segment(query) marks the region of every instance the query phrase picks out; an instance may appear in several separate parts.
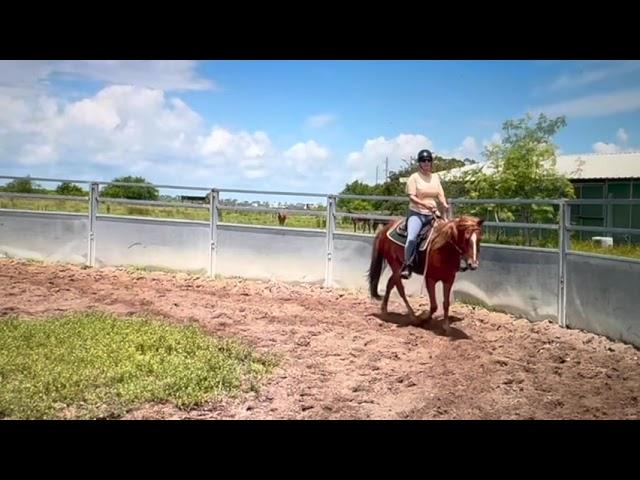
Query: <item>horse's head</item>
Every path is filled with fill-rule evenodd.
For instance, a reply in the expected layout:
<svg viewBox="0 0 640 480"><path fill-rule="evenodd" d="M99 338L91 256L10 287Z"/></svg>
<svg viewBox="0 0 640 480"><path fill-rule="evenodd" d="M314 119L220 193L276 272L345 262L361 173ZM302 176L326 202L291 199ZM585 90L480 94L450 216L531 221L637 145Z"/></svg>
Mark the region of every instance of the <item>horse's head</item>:
<svg viewBox="0 0 640 480"><path fill-rule="evenodd" d="M455 220L457 224L456 226L457 232L456 244L461 249L463 258L471 270L476 270L479 265L479 257L480 243L482 239L482 226L484 219L468 216L462 216Z"/></svg>
<svg viewBox="0 0 640 480"><path fill-rule="evenodd" d="M479 265L479 256L480 244L482 237L482 226L485 220L470 216L462 216L453 220L456 232L453 241L454 245L459 252L466 263L471 270L476 270Z"/></svg>

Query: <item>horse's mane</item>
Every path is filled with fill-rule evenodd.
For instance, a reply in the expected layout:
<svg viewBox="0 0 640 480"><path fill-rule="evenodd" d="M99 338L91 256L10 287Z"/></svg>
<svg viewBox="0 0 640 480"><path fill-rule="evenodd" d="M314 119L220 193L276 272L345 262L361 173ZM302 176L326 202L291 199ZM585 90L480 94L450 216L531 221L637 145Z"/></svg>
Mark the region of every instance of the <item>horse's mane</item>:
<svg viewBox="0 0 640 480"><path fill-rule="evenodd" d="M478 218L464 215L455 219L439 223L435 225L432 240L431 251L442 247L450 240L455 241L456 235L459 229L466 230L464 229L477 227L478 223Z"/></svg>

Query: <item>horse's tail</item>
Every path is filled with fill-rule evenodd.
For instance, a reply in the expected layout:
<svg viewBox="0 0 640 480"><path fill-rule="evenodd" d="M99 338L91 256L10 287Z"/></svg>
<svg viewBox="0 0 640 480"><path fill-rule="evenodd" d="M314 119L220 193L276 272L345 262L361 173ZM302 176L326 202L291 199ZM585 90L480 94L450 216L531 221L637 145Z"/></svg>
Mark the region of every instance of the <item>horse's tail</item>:
<svg viewBox="0 0 640 480"><path fill-rule="evenodd" d="M374 239L372 253L370 267L368 272L369 288L371 298L378 300L382 300L378 292L378 287L379 281L384 265L384 258L380 248L380 241L387 229L385 228L380 230L375 234Z"/></svg>

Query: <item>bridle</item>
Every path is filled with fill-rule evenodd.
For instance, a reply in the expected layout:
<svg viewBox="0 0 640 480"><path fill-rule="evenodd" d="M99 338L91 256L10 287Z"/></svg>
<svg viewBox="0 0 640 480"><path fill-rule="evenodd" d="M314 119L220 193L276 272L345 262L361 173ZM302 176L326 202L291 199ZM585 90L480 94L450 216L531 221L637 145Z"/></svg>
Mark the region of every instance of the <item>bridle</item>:
<svg viewBox="0 0 640 480"><path fill-rule="evenodd" d="M448 242L449 243L454 246L454 247L459 254L462 260L464 260L464 267L460 267L458 271L464 272L468 270L469 268L469 263L465 256L465 255L462 250L457 243L449 239ZM478 230L479 232L479 229L472 229L474 230Z"/></svg>

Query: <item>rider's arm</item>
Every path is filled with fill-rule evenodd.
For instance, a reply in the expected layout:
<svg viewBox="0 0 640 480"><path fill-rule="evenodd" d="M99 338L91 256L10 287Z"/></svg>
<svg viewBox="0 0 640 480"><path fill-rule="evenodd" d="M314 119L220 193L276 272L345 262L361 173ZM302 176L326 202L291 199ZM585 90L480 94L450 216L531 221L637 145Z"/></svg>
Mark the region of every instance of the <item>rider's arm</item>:
<svg viewBox="0 0 640 480"><path fill-rule="evenodd" d="M445 209L443 215L446 220L449 216L449 205L446 199L442 185L441 186L439 175L438 178L438 186L439 184L438 191L439 189L438 196L438 200L441 205Z"/></svg>
<svg viewBox="0 0 640 480"><path fill-rule="evenodd" d="M444 191L440 182L440 179L438 175L438 199L442 206L446 209L450 208L449 207L448 203L445 196Z"/></svg>

